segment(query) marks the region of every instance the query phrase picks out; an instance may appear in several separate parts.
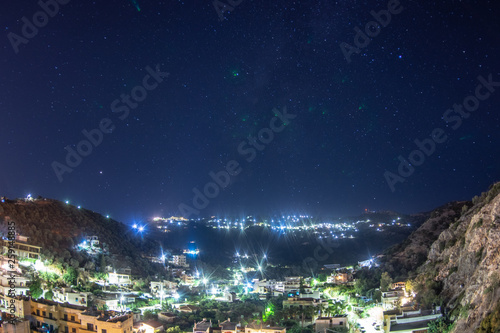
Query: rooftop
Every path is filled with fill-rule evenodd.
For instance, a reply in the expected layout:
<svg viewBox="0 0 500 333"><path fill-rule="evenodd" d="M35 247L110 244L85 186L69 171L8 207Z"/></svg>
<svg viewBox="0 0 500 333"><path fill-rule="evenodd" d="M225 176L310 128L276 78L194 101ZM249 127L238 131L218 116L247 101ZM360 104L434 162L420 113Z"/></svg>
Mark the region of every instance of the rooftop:
<svg viewBox="0 0 500 333"><path fill-rule="evenodd" d="M155 329L159 327L163 327L163 323L160 322L155 320L149 320L144 322L143 321L143 325L146 325L151 327Z"/></svg>
<svg viewBox="0 0 500 333"><path fill-rule="evenodd" d="M425 321L420 321L408 323L396 324L391 324L390 328L390 332L398 332L403 331L405 332L409 330L413 330L423 328L421 329L426 328L428 327L428 323L433 320L423 320Z"/></svg>

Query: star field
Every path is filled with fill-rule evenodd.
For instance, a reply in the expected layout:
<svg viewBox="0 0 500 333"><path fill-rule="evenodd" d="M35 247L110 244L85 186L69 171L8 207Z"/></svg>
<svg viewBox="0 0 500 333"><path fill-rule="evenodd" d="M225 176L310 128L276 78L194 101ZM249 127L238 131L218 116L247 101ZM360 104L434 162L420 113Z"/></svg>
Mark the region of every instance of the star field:
<svg viewBox="0 0 500 333"><path fill-rule="evenodd" d="M500 82L499 4L494 1L462 1L436 2L398 1L402 12L392 15L389 23L347 62L340 43L355 46L356 27L364 31L366 23L376 20L370 12L386 10L391 1L234 1L231 12L218 13L212 2L118 0L85 2L63 0L33 38L23 36L23 16L33 23L33 15L42 10L38 3L13 2L5 5L2 14L3 34L0 63L0 195L18 198L30 193L72 202L127 222L133 217L180 215L179 204L193 205L194 188L201 190L212 179L208 173L224 170L231 159L237 161L242 170L193 217L220 214L261 214L288 212L333 216L359 213L365 210L392 210L407 213L429 210L452 200L468 200L500 179L499 86L456 130L443 120L443 113L475 92L479 76ZM448 138L435 146L435 151L392 191L384 174L387 170L398 175L399 155L406 159L417 147L414 141L429 138L434 128L443 128ZM256 137L284 107L295 116L249 163L237 148L251 136ZM112 123L99 144L73 168L66 163L67 147L76 151L80 141L87 139L81 131L97 129L104 118ZM141 92L137 88L158 83L123 119L111 108L115 99L123 106L122 96ZM146 68L169 73L160 83ZM56 176L54 161L73 170ZM8 35L12 32L27 41L14 46Z"/></svg>

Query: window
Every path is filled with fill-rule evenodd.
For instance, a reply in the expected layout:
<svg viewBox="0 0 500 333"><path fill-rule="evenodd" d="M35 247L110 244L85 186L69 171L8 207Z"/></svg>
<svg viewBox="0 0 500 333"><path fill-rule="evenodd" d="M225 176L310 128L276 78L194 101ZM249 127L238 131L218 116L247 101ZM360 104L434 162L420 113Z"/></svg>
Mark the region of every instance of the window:
<svg viewBox="0 0 500 333"><path fill-rule="evenodd" d="M106 329L102 329L102 333L107 333L107 330Z"/></svg>
<svg viewBox="0 0 500 333"><path fill-rule="evenodd" d="M76 333L76 328L72 328L72 333Z"/></svg>
<svg viewBox="0 0 500 333"><path fill-rule="evenodd" d="M63 317L66 322L68 319L68 315L66 314L64 314Z"/></svg>
<svg viewBox="0 0 500 333"><path fill-rule="evenodd" d="M75 322L73 321L75 321L75 316L71 316L71 321Z"/></svg>
<svg viewBox="0 0 500 333"><path fill-rule="evenodd" d="M67 333L69 333L69 327L67 326L64 327L64 332Z"/></svg>
<svg viewBox="0 0 500 333"><path fill-rule="evenodd" d="M46 312L44 310L42 313L43 317L46 317Z"/></svg>
<svg viewBox="0 0 500 333"><path fill-rule="evenodd" d="M78 298L75 298L75 301L78 302Z"/></svg>
<svg viewBox="0 0 500 333"><path fill-rule="evenodd" d="M87 330L93 331L94 329L93 324L87 323Z"/></svg>
<svg viewBox="0 0 500 333"><path fill-rule="evenodd" d="M40 323L41 322L37 321L37 327L40 327Z"/></svg>
<svg viewBox="0 0 500 333"><path fill-rule="evenodd" d="M340 320L339 325L343 325L343 321L341 321Z"/></svg>
<svg viewBox="0 0 500 333"><path fill-rule="evenodd" d="M36 311L37 316L40 316L40 311L38 308Z"/></svg>
<svg viewBox="0 0 500 333"><path fill-rule="evenodd" d="M53 318L53 314L49 312L49 319L52 319Z"/></svg>

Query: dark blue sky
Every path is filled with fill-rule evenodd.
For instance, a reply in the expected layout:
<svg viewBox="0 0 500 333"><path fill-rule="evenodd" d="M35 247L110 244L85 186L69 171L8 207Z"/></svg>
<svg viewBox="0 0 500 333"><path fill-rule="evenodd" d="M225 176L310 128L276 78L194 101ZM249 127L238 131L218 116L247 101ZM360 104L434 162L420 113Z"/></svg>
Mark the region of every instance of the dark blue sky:
<svg viewBox="0 0 500 333"><path fill-rule="evenodd" d="M50 15L40 15L41 5L35 1L11 2L3 6L1 16L4 29L0 62L0 194L16 198L30 193L63 200L127 221L158 215L178 215L180 203L199 211L200 217L215 214L263 214L289 212L338 216L359 213L365 209L410 212L428 210L452 200L469 199L500 179L499 128L500 76L500 5L494 1L453 1L439 2L393 1L233 1L232 11L221 22L212 1L65 1L42 1ZM380 13L383 27L371 24L369 41L358 36L358 49L347 62L340 44L355 48L355 26L364 31L366 23L376 20L370 12ZM194 187L202 192L211 179L209 173L225 170L229 161L234 175L220 178L224 189L208 184L209 197L193 203ZM427 154L413 152L413 173L397 170L401 159L408 160L418 141L428 140L437 128L434 144L427 143ZM72 160L73 168L66 163L67 150L79 150L87 156ZM284 110L296 117L284 123L276 115ZM85 142L84 130L94 133L95 146ZM248 137L260 135L265 144L248 142ZM383 174L392 172L393 190ZM473 112L460 109L465 98ZM392 12L390 20L382 14L389 8ZM91 132L100 126L108 133ZM477 77L491 81L487 87ZM277 131L267 129L271 121ZM156 70L170 74L150 74Z"/></svg>

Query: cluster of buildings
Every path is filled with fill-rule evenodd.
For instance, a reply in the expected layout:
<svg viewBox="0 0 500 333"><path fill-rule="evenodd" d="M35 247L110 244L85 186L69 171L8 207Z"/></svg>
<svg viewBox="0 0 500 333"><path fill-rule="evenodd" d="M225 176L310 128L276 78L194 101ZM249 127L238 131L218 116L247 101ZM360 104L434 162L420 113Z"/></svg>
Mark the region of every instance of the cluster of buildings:
<svg viewBox="0 0 500 333"><path fill-rule="evenodd" d="M204 320L196 323L193 328L193 333L286 333L286 328L283 327L271 326L262 323L254 322L250 323L244 326L241 325L241 323L231 322L230 319L218 324L218 327L213 327L212 322L205 319Z"/></svg>
<svg viewBox="0 0 500 333"><path fill-rule="evenodd" d="M435 320L442 316L440 307L438 306L430 310L423 310L415 307L413 300L415 295L411 294L406 291L404 282L398 282L393 284L391 289L385 292L382 292L381 303L383 310L383 325L382 329L387 333L424 333L428 331L428 325L430 321Z"/></svg>
<svg viewBox="0 0 500 333"><path fill-rule="evenodd" d="M112 311L101 311L93 310L84 306L73 305L68 303L61 303L42 299L34 300L26 296L17 296L14 298L0 298L0 305L2 309L2 320L0 332L10 332L21 333L40 332L89 333L93 332L100 333L129 333L136 332L133 328L133 314L127 314L119 313ZM13 307L10 305L14 304L15 314L15 320L11 319L11 310L7 313L4 309Z"/></svg>

